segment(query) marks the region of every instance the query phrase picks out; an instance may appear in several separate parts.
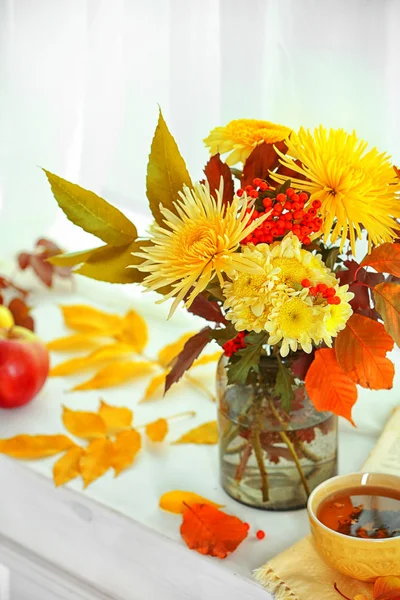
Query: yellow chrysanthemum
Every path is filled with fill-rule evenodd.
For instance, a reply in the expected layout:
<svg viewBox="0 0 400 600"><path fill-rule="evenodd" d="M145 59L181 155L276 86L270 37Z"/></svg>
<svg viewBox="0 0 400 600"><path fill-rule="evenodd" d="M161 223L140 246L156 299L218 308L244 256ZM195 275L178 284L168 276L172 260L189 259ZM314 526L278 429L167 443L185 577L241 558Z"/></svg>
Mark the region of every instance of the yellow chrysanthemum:
<svg viewBox="0 0 400 600"><path fill-rule="evenodd" d="M348 292L348 285L339 286L335 286L336 294L341 300L340 304L334 305L336 304L329 305L325 317L322 338L326 344L330 347L332 346L332 338L337 336L338 333L345 328L347 322L353 312L353 311L349 302L354 298L354 294L352 292Z"/></svg>
<svg viewBox="0 0 400 600"><path fill-rule="evenodd" d="M248 273L241 271L237 271L232 274L232 280L225 283L223 288L223 292L226 298L224 305L225 310L232 309L228 314L230 319L235 323L236 316L234 307L238 307L237 312L243 314L243 306L250 309L254 319L256 317L260 317L269 301L268 293L273 287L278 277L279 269L274 268L271 264L269 246L266 244L260 244L256 246L252 245L242 247L242 253L237 257L237 261L245 260L245 264L250 261L260 266L260 271L257 273ZM249 329L255 330L253 326Z"/></svg>
<svg viewBox="0 0 400 600"><path fill-rule="evenodd" d="M321 283L325 283L331 286L336 284L336 277L326 266L323 262L320 255L314 255L302 248L300 240L290 232L284 237L282 241L275 244L271 247L270 260L273 267L279 270L278 278L281 284L298 287L304 279L309 279L312 286Z"/></svg>
<svg viewBox="0 0 400 600"><path fill-rule="evenodd" d="M275 295L273 301L273 306L270 312L268 321L265 326L266 331L270 332L268 343L272 345L281 343L280 354L283 356L287 356L290 350L297 351L299 347L309 354L312 349L312 342L321 334L319 333L324 316L322 306L314 306L312 298L308 295L308 290L305 289L297 295L290 296L284 291Z"/></svg>
<svg viewBox="0 0 400 600"><path fill-rule="evenodd" d="M204 142L210 149L210 154L213 155L218 153L222 154L232 151L225 160L228 165L234 165L239 162L245 162L245 161L257 145L263 142L270 143L277 143L286 139L291 131L289 128L266 121L253 119L241 119L229 122L226 126L214 128Z"/></svg>
<svg viewBox="0 0 400 600"><path fill-rule="evenodd" d="M142 284L150 290L157 290L165 286L171 286L171 292L165 295L161 302L171 297L176 297L170 312L171 316L181 300L185 299L188 306L216 275L221 285L225 284L221 273L228 273L232 271L259 272L260 268L258 264L236 252L242 239L248 235L266 219L266 214L250 223L251 213L246 212L248 204L246 199L235 197L232 203L224 205L222 202L223 184L222 180L216 201L211 194L208 185L196 184L194 189L184 188L175 204L176 214L161 206L161 211L164 217L165 228L157 224L151 228L151 239L153 245L145 247L136 255L145 259L138 269L149 273Z"/></svg>
<svg viewBox="0 0 400 600"><path fill-rule="evenodd" d="M307 177L307 181L295 178L291 179L296 188L308 191L311 195L311 200L320 200L322 204L323 232L325 241L331 236L332 243L341 238L340 247L342 251L348 235L354 255L356 237L361 238L361 225L367 230L369 242L377 245L386 242L391 242L396 236L395 231L398 227L395 220L400 217L400 204L399 199L400 183L386 154L380 154L375 147L367 151L367 143L358 139L355 133L350 134L341 129L328 131L321 126L312 132L301 128L298 134L292 133L287 141L288 151L286 155L279 152L283 165ZM285 180L284 176L274 175L276 181L281 182ZM300 166L295 163L296 159L302 162Z"/></svg>

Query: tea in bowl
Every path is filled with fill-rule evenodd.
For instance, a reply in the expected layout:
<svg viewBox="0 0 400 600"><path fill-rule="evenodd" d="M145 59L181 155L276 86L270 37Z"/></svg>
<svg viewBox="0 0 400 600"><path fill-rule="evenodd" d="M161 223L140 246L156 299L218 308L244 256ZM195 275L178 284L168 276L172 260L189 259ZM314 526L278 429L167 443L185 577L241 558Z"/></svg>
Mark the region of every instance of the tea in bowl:
<svg viewBox="0 0 400 600"><path fill-rule="evenodd" d="M319 485L312 493L308 501L308 512L311 530L316 548L323 559L338 571L357 580L372 582L383 576L400 576L400 477L386 474L370 473L358 473L331 478Z"/></svg>

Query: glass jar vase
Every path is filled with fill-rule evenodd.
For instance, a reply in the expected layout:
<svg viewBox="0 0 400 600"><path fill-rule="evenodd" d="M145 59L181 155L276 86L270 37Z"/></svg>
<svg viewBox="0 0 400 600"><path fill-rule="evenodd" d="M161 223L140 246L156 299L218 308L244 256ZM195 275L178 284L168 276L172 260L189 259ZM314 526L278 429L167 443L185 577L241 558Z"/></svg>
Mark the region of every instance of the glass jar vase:
<svg viewBox="0 0 400 600"><path fill-rule="evenodd" d="M226 492L233 498L247 505L267 510L291 510L305 507L310 493L320 483L337 474L337 417L329 412L317 412L307 394L303 379L291 375L290 384L291 406L289 410L276 390L278 370L282 367L290 371L297 356L293 355L283 359L272 356L262 356L259 363L259 373L255 374L250 384L228 384L226 369L227 358L222 356L217 367L217 382L220 464L221 483Z"/></svg>

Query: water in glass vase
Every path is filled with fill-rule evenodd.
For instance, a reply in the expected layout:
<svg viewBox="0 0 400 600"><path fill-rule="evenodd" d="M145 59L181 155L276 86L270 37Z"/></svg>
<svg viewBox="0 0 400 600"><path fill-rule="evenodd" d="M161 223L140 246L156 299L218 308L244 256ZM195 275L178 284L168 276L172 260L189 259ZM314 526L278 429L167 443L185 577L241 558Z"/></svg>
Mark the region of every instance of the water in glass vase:
<svg viewBox="0 0 400 600"><path fill-rule="evenodd" d="M260 363L260 375L249 385L228 384L225 369L226 359L222 358L218 367L217 386L219 409L218 413L220 436L220 468L222 485L229 495L244 504L268 510L289 510L305 507L310 492L323 481L337 474L337 418L330 413L316 411L307 396L303 382L297 378L293 380L293 403L289 414L283 410L276 393L277 359L266 356Z"/></svg>

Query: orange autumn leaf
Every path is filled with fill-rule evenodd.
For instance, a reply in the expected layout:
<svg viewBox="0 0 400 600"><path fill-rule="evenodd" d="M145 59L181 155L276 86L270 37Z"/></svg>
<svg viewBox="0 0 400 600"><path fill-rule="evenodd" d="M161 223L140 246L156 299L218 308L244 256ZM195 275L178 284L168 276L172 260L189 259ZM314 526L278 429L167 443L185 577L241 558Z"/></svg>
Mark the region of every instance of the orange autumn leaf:
<svg viewBox="0 0 400 600"><path fill-rule="evenodd" d="M109 335L111 332L118 333L122 324L122 318L118 315L108 313L87 305L64 305L60 307L62 311L65 325L82 333L96 333L105 335L105 331Z"/></svg>
<svg viewBox="0 0 400 600"><path fill-rule="evenodd" d="M76 334L55 339L47 343L48 350L53 351L60 351L62 352L89 349L99 345L101 341L93 334Z"/></svg>
<svg viewBox="0 0 400 600"><path fill-rule="evenodd" d="M130 428L132 424L133 414L131 410L125 407L119 407L110 405L101 400L100 401L100 405L98 413L107 426L107 434L114 434Z"/></svg>
<svg viewBox="0 0 400 600"><path fill-rule="evenodd" d="M158 360L161 366L168 367L175 357L182 351L185 344L195 333L191 332L182 335L179 339L174 342L167 345L159 351L158 356Z"/></svg>
<svg viewBox="0 0 400 600"><path fill-rule="evenodd" d="M79 464L79 469L83 479L85 488L91 483L100 477L110 468L113 454L113 444L108 438L100 438L92 441L83 452Z"/></svg>
<svg viewBox="0 0 400 600"><path fill-rule="evenodd" d="M0 453L18 459L38 459L48 457L62 452L76 445L71 439L64 435L30 435L22 434L8 439L0 439Z"/></svg>
<svg viewBox="0 0 400 600"><path fill-rule="evenodd" d="M107 434L107 428L106 424L99 414L86 411L77 411L71 410L67 407L63 407L62 421L67 430L74 435L81 438L88 439L103 437Z"/></svg>
<svg viewBox="0 0 400 600"><path fill-rule="evenodd" d="M394 343L382 324L359 314L353 314L347 322L345 329L338 334L335 344L336 357L341 368L354 382L366 388L375 389L390 389L393 385L394 365L386 356L387 352L393 349Z"/></svg>
<svg viewBox="0 0 400 600"><path fill-rule="evenodd" d="M163 386L164 386L167 373L167 371L157 375L152 378L149 383L146 389L143 397L140 402L146 402L155 399L156 391Z"/></svg>
<svg viewBox="0 0 400 600"><path fill-rule="evenodd" d="M50 376L54 377L65 376L87 369L105 361L109 362L125 356L133 351L132 347L127 344L121 343L114 343L102 347L95 350L88 355L67 360L60 363L51 369Z"/></svg>
<svg viewBox="0 0 400 600"><path fill-rule="evenodd" d="M141 435L137 430L131 429L132 430L123 431L117 434L115 441L113 442L112 449L111 465L114 469L116 478L120 473L131 465L141 448Z"/></svg>
<svg viewBox="0 0 400 600"><path fill-rule="evenodd" d="M108 365L100 370L90 379L82 383L75 386L71 391L79 391L101 389L119 385L126 383L147 373L152 370L153 366L149 361L126 361L110 365Z"/></svg>
<svg viewBox="0 0 400 600"><path fill-rule="evenodd" d="M143 351L148 341L148 328L144 319L137 313L133 310L131 310L123 317L120 331L115 336L117 340L131 346L139 353Z"/></svg>
<svg viewBox="0 0 400 600"><path fill-rule="evenodd" d="M376 580L374 585L373 594L374 600L400 600L400 577L390 576L385 577L381 577Z"/></svg>
<svg viewBox="0 0 400 600"><path fill-rule="evenodd" d="M53 466L53 478L54 482L57 487L70 481L80 475L80 462L84 449L77 446L69 449Z"/></svg>
<svg viewBox="0 0 400 600"><path fill-rule="evenodd" d="M176 444L185 444L189 443L196 444L218 444L218 430L216 421L211 421L197 427L193 429L186 433L173 443Z"/></svg>
<svg viewBox="0 0 400 600"><path fill-rule="evenodd" d="M180 529L181 535L188 547L202 554L214 556L223 559L233 552L247 536L248 530L247 526L238 518L227 514L208 504L195 504L187 507L183 514L183 521Z"/></svg>
<svg viewBox="0 0 400 600"><path fill-rule="evenodd" d="M398 277L400 277L400 243L385 243L373 249L371 253L364 258L360 265L361 267L370 266L377 271L383 273L389 273Z"/></svg>
<svg viewBox="0 0 400 600"><path fill-rule="evenodd" d="M151 441L155 442L159 442L163 441L166 436L168 432L168 423L166 419L160 418L153 422L146 425L145 431L147 436Z"/></svg>
<svg viewBox="0 0 400 600"><path fill-rule="evenodd" d="M186 510L188 506L192 506L194 504L207 504L216 508L220 508L224 505L217 504L193 492L187 491L173 490L162 495L159 501L159 507L166 511L177 514L182 514Z"/></svg>
<svg viewBox="0 0 400 600"><path fill-rule="evenodd" d="M353 600L369 600L371 599L366 596L367 595L361 594L356 594L358 595L354 596Z"/></svg>
<svg viewBox="0 0 400 600"><path fill-rule="evenodd" d="M191 367L192 368L205 365L219 360L221 356L221 351L216 351L215 353L204 355L195 361L194 362Z"/></svg>
<svg viewBox="0 0 400 600"><path fill-rule="evenodd" d="M398 346L400 346L400 287L399 283L385 282L374 287L373 293L375 301L375 307L382 317L386 331L392 336Z"/></svg>
<svg viewBox="0 0 400 600"><path fill-rule="evenodd" d="M345 417L353 424L351 414L353 406L357 399L357 390L356 385L343 371L338 363L334 349L325 348L316 351L314 360L308 370L305 380L305 386L308 394L317 411L329 411L339 416Z"/></svg>

